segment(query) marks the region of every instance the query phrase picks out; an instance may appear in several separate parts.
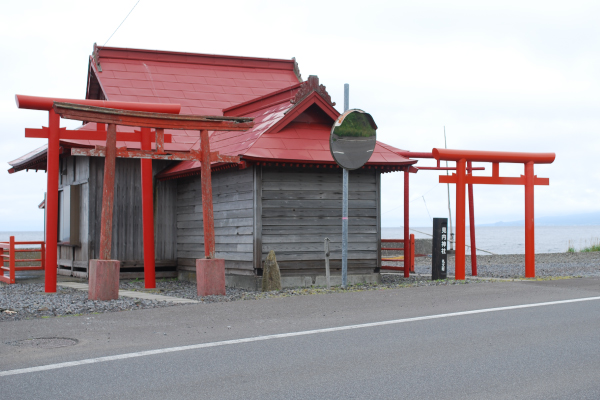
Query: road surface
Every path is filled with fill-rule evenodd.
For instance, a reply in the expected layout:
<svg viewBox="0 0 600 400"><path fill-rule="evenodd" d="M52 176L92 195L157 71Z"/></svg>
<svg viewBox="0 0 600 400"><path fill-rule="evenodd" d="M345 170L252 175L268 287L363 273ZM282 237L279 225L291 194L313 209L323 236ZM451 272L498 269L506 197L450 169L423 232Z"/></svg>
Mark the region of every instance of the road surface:
<svg viewBox="0 0 600 400"><path fill-rule="evenodd" d="M166 399L363 399L367 398L448 399L600 399L600 279L570 279L553 281L488 283L318 295L176 307L84 316L0 323L0 398L5 399ZM18 347L6 344L11 341L40 337L65 337L80 340L75 346L52 349Z"/></svg>

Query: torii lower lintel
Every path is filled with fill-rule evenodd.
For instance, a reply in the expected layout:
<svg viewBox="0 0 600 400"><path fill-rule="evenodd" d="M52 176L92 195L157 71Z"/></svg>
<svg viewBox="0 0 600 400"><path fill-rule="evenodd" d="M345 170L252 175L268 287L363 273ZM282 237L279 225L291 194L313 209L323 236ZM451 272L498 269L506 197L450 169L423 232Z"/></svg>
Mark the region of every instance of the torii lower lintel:
<svg viewBox="0 0 600 400"><path fill-rule="evenodd" d="M456 242L455 265L455 280L465 280L465 188L467 184L521 185L525 186L525 278L535 278L534 208L534 185L549 185L549 178L539 178L534 175L534 164L548 164L553 162L555 158L555 153L530 153L479 151L443 149L434 148L432 152L435 160L456 161L456 173L449 176L444 175L440 176L439 183L456 183ZM474 176L466 171L466 165L473 162L492 162L492 176L486 177ZM499 177L499 163L524 163L524 174L519 177Z"/></svg>

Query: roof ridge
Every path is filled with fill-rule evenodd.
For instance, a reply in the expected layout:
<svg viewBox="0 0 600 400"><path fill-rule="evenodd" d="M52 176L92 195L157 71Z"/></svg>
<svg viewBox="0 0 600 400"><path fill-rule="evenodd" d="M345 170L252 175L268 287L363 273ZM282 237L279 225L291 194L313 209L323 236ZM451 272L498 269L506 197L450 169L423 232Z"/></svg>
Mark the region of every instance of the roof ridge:
<svg viewBox="0 0 600 400"><path fill-rule="evenodd" d="M254 103L260 102L269 98L286 92L287 91L291 91L295 89L300 87L303 83L298 83L269 93L235 105L223 109L223 114L230 112L238 108L243 108L241 107L247 106ZM279 102L281 101L276 101Z"/></svg>
<svg viewBox="0 0 600 400"><path fill-rule="evenodd" d="M281 59L240 56L198 53L180 52L173 51L110 47L98 46L94 44L93 54L99 59L103 57L110 58L137 60L158 61L174 63L186 63L248 67L247 63L256 68L273 69L282 69L294 71L297 66L295 59Z"/></svg>
<svg viewBox="0 0 600 400"><path fill-rule="evenodd" d="M406 151L404 150L403 150L377 140L377 144L378 143L383 147L390 151L394 152L395 153L398 151Z"/></svg>
<svg viewBox="0 0 600 400"><path fill-rule="evenodd" d="M331 117L331 116L323 106L318 103L321 101L325 107L329 106L333 109L330 101L323 97L324 96L315 89L303 97L296 96L297 102L289 107L282 117L273 122L271 126L263 131L245 151L247 154L253 146L257 144L261 137L265 134L271 132L275 127L275 133L279 132L286 126L290 125L298 116L306 111L311 105L316 105L324 111ZM302 104L310 98L314 99L309 106L302 106ZM279 126L285 119L290 120L283 126ZM299 107L305 107L296 113L289 113L293 110L298 111ZM332 120L335 121L337 117L332 117ZM309 81L308 80L302 84L304 85ZM318 85L318 77L316 81ZM312 85L313 82L307 85ZM310 76L310 78L315 76Z"/></svg>

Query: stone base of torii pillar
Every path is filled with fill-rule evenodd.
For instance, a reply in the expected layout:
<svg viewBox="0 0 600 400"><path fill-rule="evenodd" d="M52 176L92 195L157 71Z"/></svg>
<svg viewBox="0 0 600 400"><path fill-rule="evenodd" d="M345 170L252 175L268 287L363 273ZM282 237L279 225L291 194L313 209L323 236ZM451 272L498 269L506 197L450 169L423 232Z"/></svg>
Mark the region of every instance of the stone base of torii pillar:
<svg viewBox="0 0 600 400"><path fill-rule="evenodd" d="M198 296L219 295L226 295L225 278L225 259L196 259L196 270L197 290Z"/></svg>
<svg viewBox="0 0 600 400"><path fill-rule="evenodd" d="M89 261L89 283L88 296L89 300L101 300L105 301L118 299L119 291L119 283L120 261L116 260L103 260L93 259Z"/></svg>

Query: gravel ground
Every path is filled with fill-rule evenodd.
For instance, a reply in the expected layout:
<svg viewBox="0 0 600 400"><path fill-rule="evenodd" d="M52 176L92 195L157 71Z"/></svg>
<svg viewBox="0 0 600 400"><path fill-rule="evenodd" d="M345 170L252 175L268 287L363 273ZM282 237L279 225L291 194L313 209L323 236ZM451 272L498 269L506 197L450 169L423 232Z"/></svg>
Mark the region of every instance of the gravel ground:
<svg viewBox="0 0 600 400"><path fill-rule="evenodd" d="M146 300L122 297L112 301L89 301L87 292L68 288L60 288L56 294L45 294L43 284L33 283L17 284L0 286L0 321L67 316L172 306L177 305L171 302ZM267 298L342 292L342 288L334 287L329 290L322 288L305 288L287 289L277 292L257 292L228 287L226 296L215 296L197 297L195 283L166 279L157 281L157 289L150 292L163 295L197 300L203 303L226 302L242 300L254 300ZM600 277L600 251L590 253L561 253L536 255L536 275L541 278L550 277ZM468 279L464 282L446 280L432 282L429 277L420 274L431 274L431 259L427 257L420 257L415 260L415 274L406 280L400 275L382 274L382 284L364 284L351 286L345 291L380 290L413 287L479 283L489 282ZM524 255L487 255L478 257L478 277L501 278L522 278L524 274ZM122 281L120 289L135 290L143 290L143 281ZM448 256L449 275L454 275L454 256ZM470 274L470 257L467 256L467 275ZM390 262L391 265L402 265L402 262Z"/></svg>
<svg viewBox="0 0 600 400"><path fill-rule="evenodd" d="M178 281L174 279L164 280L157 281L157 290L151 292L163 295L197 300L204 303L225 302L241 300L252 300L276 297L286 297L324 293L333 293L353 291L372 290L378 290L410 287L433 286L475 283L481 281L468 280L463 283L450 280L431 281L430 277L425 277L418 275L414 275L409 278L405 279L399 274L383 274L381 284L359 284L350 286L345 290L338 287L333 287L329 290L322 287L300 288L288 288L280 291L264 292L258 292L236 288L227 288L227 292L226 296L212 296L198 297L195 282ZM129 290L138 290L143 289L144 285L143 281L130 281L121 283L121 288Z"/></svg>
<svg viewBox="0 0 600 400"><path fill-rule="evenodd" d="M67 288L59 288L56 294L45 294L43 284L24 283L14 285L0 286L0 321L55 317L56 316L72 316L84 314L110 312L172 306L183 306L171 302L146 300L124 297L111 301L91 301L87 299L88 293L84 291ZM143 291L162 295L192 299L205 303L226 302L242 300L254 300L267 298L342 292L342 288L334 287L329 290L325 288L300 288L269 292L257 292L234 288L227 288L226 296L215 296L197 297L196 283L171 279L157 280L157 290ZM458 282L451 280L435 281L416 275L406 279L399 275L382 275L382 284L378 285L370 284L362 284L350 286L346 291L373 290L381 290L408 287L433 286L478 283L484 281L473 281L468 279L464 282ZM120 289L133 290L144 290L144 281L123 281L120 285Z"/></svg>
<svg viewBox="0 0 600 400"><path fill-rule="evenodd" d="M600 252L590 252L588 253L552 253L536 255L536 277L600 277ZM524 278L524 255L477 255L477 271L479 277L504 278ZM431 257L416 257L415 262L415 272L423 274L431 274ZM453 276L455 263L454 256L448 255L448 271ZM466 273L470 276L471 268L471 256L466 256Z"/></svg>
<svg viewBox="0 0 600 400"><path fill-rule="evenodd" d="M170 306L174 303L159 301L153 301L122 297L117 300L107 301L94 301L88 300L88 292L79 290L59 287L56 294L44 294L44 284L29 283L4 285L0 287L0 321L7 320L16 320L34 318L47 318L57 316L68 316L92 313L99 313Z"/></svg>

